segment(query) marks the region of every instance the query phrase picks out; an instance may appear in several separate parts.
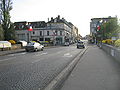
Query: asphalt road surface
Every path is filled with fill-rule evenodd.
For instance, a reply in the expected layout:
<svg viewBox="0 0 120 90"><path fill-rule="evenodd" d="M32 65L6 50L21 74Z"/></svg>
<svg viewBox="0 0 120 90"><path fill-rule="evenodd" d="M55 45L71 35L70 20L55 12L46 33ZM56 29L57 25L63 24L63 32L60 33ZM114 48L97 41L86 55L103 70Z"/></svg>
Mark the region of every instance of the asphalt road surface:
<svg viewBox="0 0 120 90"><path fill-rule="evenodd" d="M0 56L0 90L40 90L47 86L50 82L52 80L66 67L66 65L72 61L83 49L77 49L75 45L71 45L73 46L64 46L56 48L54 48L44 49L44 51L32 52L25 52L21 53L11 54L4 56Z"/></svg>

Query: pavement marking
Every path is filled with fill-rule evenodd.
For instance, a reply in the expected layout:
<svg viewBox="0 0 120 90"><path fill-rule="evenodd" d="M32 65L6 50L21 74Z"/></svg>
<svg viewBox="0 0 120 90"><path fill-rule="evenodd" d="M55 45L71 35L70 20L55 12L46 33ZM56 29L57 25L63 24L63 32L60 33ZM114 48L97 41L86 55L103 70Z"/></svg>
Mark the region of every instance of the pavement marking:
<svg viewBox="0 0 120 90"><path fill-rule="evenodd" d="M41 61L39 60L41 59L37 60L36 60L31 63L34 63Z"/></svg>
<svg viewBox="0 0 120 90"><path fill-rule="evenodd" d="M41 53L40 55L44 55L48 54L46 51L45 53Z"/></svg>
<svg viewBox="0 0 120 90"><path fill-rule="evenodd" d="M66 55L65 53L63 57L70 57L74 56L69 53L66 53Z"/></svg>
<svg viewBox="0 0 120 90"><path fill-rule="evenodd" d="M66 54L63 55L66 56L70 55L70 53L66 53Z"/></svg>
<svg viewBox="0 0 120 90"><path fill-rule="evenodd" d="M24 53L19 53L19 55L28 53L26 52L22 52Z"/></svg>
<svg viewBox="0 0 120 90"><path fill-rule="evenodd" d="M0 62L5 61L12 60L10 59L15 59L17 57L13 57L9 58L0 60Z"/></svg>
<svg viewBox="0 0 120 90"><path fill-rule="evenodd" d="M57 54L62 53L62 51L58 51L60 52L56 52Z"/></svg>
<svg viewBox="0 0 120 90"><path fill-rule="evenodd" d="M8 55L6 56L10 56L21 55L26 54L26 52L21 53L13 54Z"/></svg>
<svg viewBox="0 0 120 90"><path fill-rule="evenodd" d="M34 55L36 56L45 55L49 53L46 52L44 53Z"/></svg>

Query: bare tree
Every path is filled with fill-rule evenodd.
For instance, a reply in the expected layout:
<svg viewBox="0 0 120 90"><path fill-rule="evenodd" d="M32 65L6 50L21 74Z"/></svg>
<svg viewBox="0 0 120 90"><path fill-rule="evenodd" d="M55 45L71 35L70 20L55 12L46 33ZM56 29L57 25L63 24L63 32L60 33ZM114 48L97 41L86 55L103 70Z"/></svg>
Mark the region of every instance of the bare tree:
<svg viewBox="0 0 120 90"><path fill-rule="evenodd" d="M14 26L12 22L10 20L10 12L12 9L12 0L0 0L1 4L1 11L0 9L2 16L2 25L4 33L4 39L7 40L14 39L15 37L14 38L15 32L13 26L14 28Z"/></svg>

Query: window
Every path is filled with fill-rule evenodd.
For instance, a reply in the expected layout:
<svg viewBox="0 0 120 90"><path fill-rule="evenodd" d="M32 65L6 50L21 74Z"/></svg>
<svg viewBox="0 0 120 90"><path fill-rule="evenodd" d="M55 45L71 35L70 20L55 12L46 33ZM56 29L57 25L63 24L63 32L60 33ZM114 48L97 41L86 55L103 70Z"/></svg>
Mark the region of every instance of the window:
<svg viewBox="0 0 120 90"><path fill-rule="evenodd" d="M18 38L21 40L24 40L25 38L25 34L18 34Z"/></svg>
<svg viewBox="0 0 120 90"><path fill-rule="evenodd" d="M34 34L35 34L34 30L33 33Z"/></svg>
<svg viewBox="0 0 120 90"><path fill-rule="evenodd" d="M60 35L62 35L62 31L60 31Z"/></svg>
<svg viewBox="0 0 120 90"><path fill-rule="evenodd" d="M40 36L42 36L42 31L40 31Z"/></svg>
<svg viewBox="0 0 120 90"><path fill-rule="evenodd" d="M49 36L49 31L47 31L47 36Z"/></svg>
<svg viewBox="0 0 120 90"><path fill-rule="evenodd" d="M43 41L43 38L38 39L41 41Z"/></svg>
<svg viewBox="0 0 120 90"><path fill-rule="evenodd" d="M56 36L58 34L56 30L55 33Z"/></svg>
<svg viewBox="0 0 120 90"><path fill-rule="evenodd" d="M50 38L45 38L45 41L50 41Z"/></svg>

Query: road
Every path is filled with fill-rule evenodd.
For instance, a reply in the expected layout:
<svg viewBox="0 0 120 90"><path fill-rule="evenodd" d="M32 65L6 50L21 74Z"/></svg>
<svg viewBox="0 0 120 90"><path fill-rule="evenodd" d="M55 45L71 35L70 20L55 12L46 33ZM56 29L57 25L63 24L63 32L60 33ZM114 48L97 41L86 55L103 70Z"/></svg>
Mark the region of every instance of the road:
<svg viewBox="0 0 120 90"><path fill-rule="evenodd" d="M45 86L49 84L51 80L59 74L66 66L69 63L83 50L81 49L77 49L75 45L70 45L72 46L63 46L56 48L52 48L44 49L44 51L34 52L25 52L21 53L11 54L4 56L0 56L0 90L40 90L44 88Z"/></svg>

